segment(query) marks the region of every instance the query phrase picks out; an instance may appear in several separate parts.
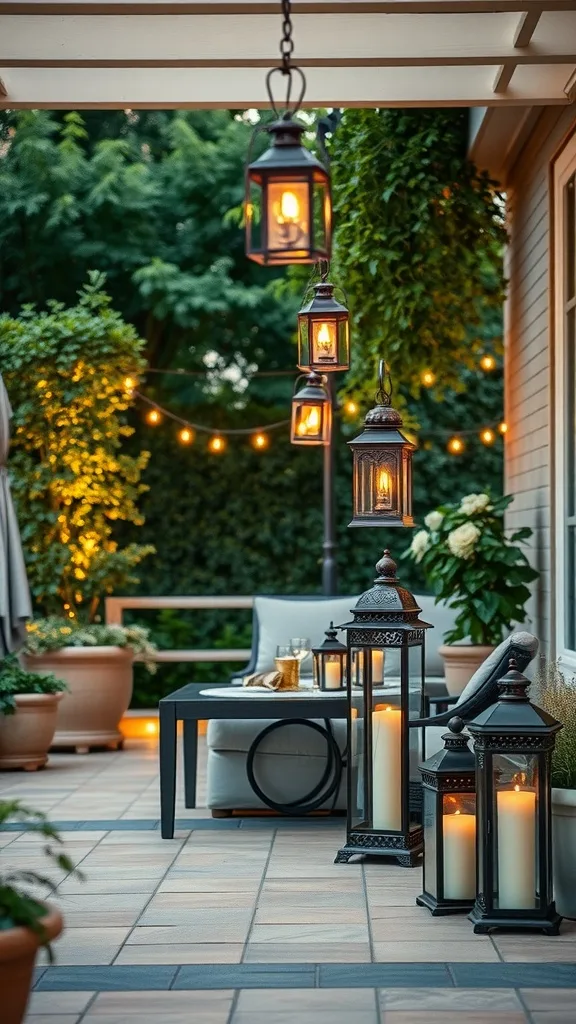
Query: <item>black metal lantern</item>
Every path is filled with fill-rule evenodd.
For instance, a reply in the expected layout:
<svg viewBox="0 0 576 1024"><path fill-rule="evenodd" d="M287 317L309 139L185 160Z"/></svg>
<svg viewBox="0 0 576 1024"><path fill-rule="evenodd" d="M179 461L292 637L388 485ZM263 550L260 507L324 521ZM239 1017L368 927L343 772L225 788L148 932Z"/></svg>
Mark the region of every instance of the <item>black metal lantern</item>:
<svg viewBox="0 0 576 1024"><path fill-rule="evenodd" d="M349 675L348 696L348 808L346 845L337 853L336 862L347 862L355 853L395 857L403 865L414 866L422 850L421 791L419 781L411 782L411 776L416 774L418 759L418 729L408 727L410 720L420 718L423 706L425 630L430 626L419 618L420 610L412 594L400 585L396 577L396 565L387 549L376 567L378 574L373 587L361 596L352 612L353 620L345 625L350 663L355 669Z"/></svg>
<svg viewBox="0 0 576 1024"><path fill-rule="evenodd" d="M257 127L256 132L266 130L272 139L272 145L260 158L248 164L246 175L245 217L246 225L246 254L250 259L265 265L307 264L331 257L332 209L329 173L322 163L303 145L301 137L308 127L294 120L293 116L302 106L306 85L305 76L299 67L290 65L293 48L290 0L282 0L283 34L280 47L282 59L281 66L271 70L266 77L266 85L271 105L277 119L273 124ZM281 73L287 80L286 109L280 116L271 91L271 78L276 73ZM290 107L293 73L299 76L301 88L298 100Z"/></svg>
<svg viewBox="0 0 576 1024"><path fill-rule="evenodd" d="M364 431L348 443L353 451L353 518L349 527L396 526L412 526L412 456L416 446L401 433L402 420L400 414L391 407L392 388L389 375L382 359L379 372L380 387L377 396L377 405L366 415Z"/></svg>
<svg viewBox="0 0 576 1024"><path fill-rule="evenodd" d="M331 419L331 404L330 397L326 390L322 376L311 372L306 378L305 386L295 393L292 400L291 435L291 443L301 445L326 445L330 442Z"/></svg>
<svg viewBox="0 0 576 1024"><path fill-rule="evenodd" d="M455 716L448 724L449 732L443 736L444 748L420 765L423 789L423 821L424 833L423 892L416 900L417 904L428 908L434 916L471 911L476 895L476 795L475 758L468 745L468 738L462 734L464 721Z"/></svg>
<svg viewBox="0 0 576 1024"><path fill-rule="evenodd" d="M325 633L326 639L321 646L312 649L313 663L314 683L321 690L339 690L346 689L348 670L348 648L337 640L337 630L331 621L330 627Z"/></svg>
<svg viewBox="0 0 576 1024"><path fill-rule="evenodd" d="M350 366L349 310L334 298L334 285L323 279L314 286L314 296L298 313L298 365L300 369L327 372L346 371Z"/></svg>
<svg viewBox="0 0 576 1024"><path fill-rule="evenodd" d="M556 734L562 726L549 714L530 702L527 692L529 680L517 670L516 662L511 658L508 672L499 682L499 700L467 725L473 738L477 772L478 843L477 848L478 873L476 901L470 916L476 933L485 933L496 927L511 929L539 929L549 934L557 934L561 918L556 911L552 891L551 833L551 788L550 765Z"/></svg>

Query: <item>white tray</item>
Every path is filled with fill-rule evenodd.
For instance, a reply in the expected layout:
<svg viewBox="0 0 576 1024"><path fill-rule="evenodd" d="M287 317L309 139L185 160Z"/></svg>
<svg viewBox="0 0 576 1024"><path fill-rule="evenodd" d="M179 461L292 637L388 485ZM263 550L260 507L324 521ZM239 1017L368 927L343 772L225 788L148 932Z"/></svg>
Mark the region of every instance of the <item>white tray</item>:
<svg viewBox="0 0 576 1024"><path fill-rule="evenodd" d="M233 698L268 697L278 699L302 698L317 699L328 697L341 697L346 695L346 690L330 690L322 691L308 687L303 687L297 690L283 691L276 691L261 687L226 686L228 687L205 689L199 692L201 696L219 697L228 699ZM391 695L398 692L387 689L374 690L374 695Z"/></svg>

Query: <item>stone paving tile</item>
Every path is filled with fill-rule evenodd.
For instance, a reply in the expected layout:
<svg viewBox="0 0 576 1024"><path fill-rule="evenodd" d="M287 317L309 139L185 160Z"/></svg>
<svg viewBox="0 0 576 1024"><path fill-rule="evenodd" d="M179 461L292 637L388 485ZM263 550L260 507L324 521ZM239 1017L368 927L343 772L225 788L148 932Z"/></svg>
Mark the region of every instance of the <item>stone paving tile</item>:
<svg viewBox="0 0 576 1024"><path fill-rule="evenodd" d="M84 928L67 928L58 941L57 950L58 964L63 965L103 965L110 964L129 933L129 928L123 927L86 927ZM46 957L46 953L41 951L39 957L40 964Z"/></svg>
<svg viewBox="0 0 576 1024"><path fill-rule="evenodd" d="M530 987L547 988L565 988L569 986L576 988L576 963L540 963L537 968L533 964L521 963L506 963L490 964L467 962L465 963L451 963L450 968L453 980L456 985L468 988L485 986L491 988L502 986L516 988Z"/></svg>
<svg viewBox="0 0 576 1024"><path fill-rule="evenodd" d="M97 1018L111 1014L119 1016L155 1015L158 1022L171 1014L188 1013L188 1019L197 1015L197 1021L203 1021L207 1012L221 1013L225 1022L230 1011L234 994L232 990L208 991L175 991L159 992L151 990L136 992L107 992L98 994L90 1007L90 1015Z"/></svg>
<svg viewBox="0 0 576 1024"><path fill-rule="evenodd" d="M291 1011L296 1014L305 1011L354 1011L375 1011L375 990L370 988L349 990L344 988L322 989L282 989L267 990L241 990L236 1004L236 1013L246 1013L250 1011L256 1014L268 1011L275 1013Z"/></svg>
<svg viewBox="0 0 576 1024"><path fill-rule="evenodd" d="M405 941L416 942L423 939L442 943L446 940L454 942L463 940L469 943L486 943L486 937L476 936L473 931L473 927L466 917L449 919L445 918L433 918L425 912L427 916L418 921L406 921L402 916L381 918L374 917L371 913L372 934L374 942ZM444 960L450 959L447 955Z"/></svg>
<svg viewBox="0 0 576 1024"><path fill-rule="evenodd" d="M246 940L250 923L250 914L244 911L206 911L204 918L201 911L190 912L187 924L168 926L136 926L128 937L128 944L163 944L168 942L185 943L226 942L242 942ZM217 919L216 914L220 915Z"/></svg>
<svg viewBox="0 0 576 1024"><path fill-rule="evenodd" d="M498 955L488 937L473 937L468 941L438 941L430 939L414 941L405 941L400 936L395 940L384 942L374 942L374 960L384 962L448 962L452 963L461 962L477 962L496 963L500 962Z"/></svg>
<svg viewBox="0 0 576 1024"><path fill-rule="evenodd" d="M344 963L350 962L365 963L370 961L370 948L368 942L327 942L323 943L320 949L318 941L308 943L302 942L273 943L269 942L250 942L247 947L244 958L244 963L282 963L294 962L317 963L320 955L323 962Z"/></svg>
<svg viewBox="0 0 576 1024"><path fill-rule="evenodd" d="M379 964L366 962L360 965L347 963L343 961L337 964L320 964L318 968L318 978L320 987L341 987L354 988L371 986L385 988L392 985L396 987L434 987L447 988L453 986L453 980L445 964L437 963L385 963Z"/></svg>
<svg viewBox="0 0 576 1024"><path fill-rule="evenodd" d="M343 909L342 906L333 907L316 904L307 908L301 905L296 906L284 903L275 909L267 904L257 910L254 922L256 926L274 926L319 925L329 925L340 933L340 926L345 930L347 926L356 925L367 926L367 916L365 908L351 908Z"/></svg>
<svg viewBox="0 0 576 1024"><path fill-rule="evenodd" d="M25 1019L25 1024L77 1024L81 1020L81 1016L77 1014L35 1014L31 1015L27 1015Z"/></svg>
<svg viewBox="0 0 576 1024"><path fill-rule="evenodd" d="M246 1012L237 1011L233 1014L231 1024L350 1024L351 1018L351 1013L350 1009L342 1011L320 1011L316 1010L306 1011L301 1011L296 1014L292 1011L282 1012L276 1012L273 1007L266 1011L257 1013L251 1010ZM354 1011L354 1024L380 1024L379 1015L375 1009L370 1010Z"/></svg>
<svg viewBox="0 0 576 1024"><path fill-rule="evenodd" d="M170 988L175 979L178 968L174 966L163 965L106 967L102 966L73 966L48 967L38 982L35 991L85 991L91 988L97 991L122 991L159 990L164 991Z"/></svg>
<svg viewBox="0 0 576 1024"><path fill-rule="evenodd" d="M120 951L113 964L172 964L176 965L189 964L240 964L244 949L244 943L206 943L202 942L194 943L181 943L169 942L164 944L144 945L125 945Z"/></svg>
<svg viewBox="0 0 576 1024"><path fill-rule="evenodd" d="M250 935L250 941L251 945L268 943L277 944L288 944L295 943L299 944L316 942L324 948L324 944L366 943L369 941L368 935L367 922L365 918L358 924L349 924L342 914L338 927L332 923L316 923L306 924L302 923L288 924L254 925Z"/></svg>
<svg viewBox="0 0 576 1024"><path fill-rule="evenodd" d="M573 1024L575 1015L574 1004L571 1009L560 1010L542 1011L532 1012L531 1017L533 1024Z"/></svg>
<svg viewBox="0 0 576 1024"><path fill-rule="evenodd" d="M514 990L496 989L467 989L450 987L452 988L401 988L381 989L379 993L380 1005L383 1010L408 1011L477 1011L481 1009L482 1013L516 1012L522 1011L522 1006Z"/></svg>
<svg viewBox="0 0 576 1024"><path fill-rule="evenodd" d="M494 1013L450 1011L436 1011L424 1010L420 1012L415 1010L403 1011L387 1011L384 1015L384 1024L526 1024L527 1019L523 1011L504 1013L498 1010Z"/></svg>
<svg viewBox="0 0 576 1024"><path fill-rule="evenodd" d="M502 958L505 962L558 963L563 962L576 964L576 942L572 940L563 942L560 937L533 938L524 935L516 938L505 936L507 937L493 938Z"/></svg>
<svg viewBox="0 0 576 1024"><path fill-rule="evenodd" d="M547 989L521 988L520 994L525 1004L529 1010L540 1011L571 1011L576 1017L576 993L574 989Z"/></svg>
<svg viewBox="0 0 576 1024"><path fill-rule="evenodd" d="M73 991L71 992L33 992L30 997L28 1008L28 1014L55 1014L82 1013L94 995L92 991Z"/></svg>
<svg viewBox="0 0 576 1024"><path fill-rule="evenodd" d="M159 875L151 877L147 876L134 878L122 878L102 876L95 879L91 871L84 880L69 877L59 885L58 892L63 895L81 895L116 894L120 895L137 894L152 895L159 883Z"/></svg>

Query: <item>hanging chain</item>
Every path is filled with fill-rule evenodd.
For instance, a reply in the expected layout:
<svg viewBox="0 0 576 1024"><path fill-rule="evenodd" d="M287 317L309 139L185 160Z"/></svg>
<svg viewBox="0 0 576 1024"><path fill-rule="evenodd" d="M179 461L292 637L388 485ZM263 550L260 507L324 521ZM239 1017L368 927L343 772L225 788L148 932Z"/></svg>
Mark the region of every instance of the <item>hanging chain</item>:
<svg viewBox="0 0 576 1024"><path fill-rule="evenodd" d="M280 50L282 61L282 70L283 74L289 74L290 70L291 60L294 49L294 42L292 38L292 33L293 27L291 19L291 0L281 0L282 13L283 17L282 25L283 35L280 44Z"/></svg>
<svg viewBox="0 0 576 1024"><path fill-rule="evenodd" d="M379 386L376 396L376 400L377 404L385 406L391 406L392 394L393 389L391 377L389 369L384 359L381 359L379 363L379 370L378 374Z"/></svg>

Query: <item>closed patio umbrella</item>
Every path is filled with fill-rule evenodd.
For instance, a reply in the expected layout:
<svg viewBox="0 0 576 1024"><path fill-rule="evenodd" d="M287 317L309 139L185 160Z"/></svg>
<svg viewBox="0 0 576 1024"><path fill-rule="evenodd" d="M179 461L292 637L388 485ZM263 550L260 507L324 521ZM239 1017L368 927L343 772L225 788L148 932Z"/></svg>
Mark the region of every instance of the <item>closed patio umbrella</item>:
<svg viewBox="0 0 576 1024"><path fill-rule="evenodd" d="M25 626L26 620L32 617L32 608L18 525L11 495L7 466L9 443L9 429L12 412L4 382L0 373L0 658L15 651L23 644L26 633Z"/></svg>

